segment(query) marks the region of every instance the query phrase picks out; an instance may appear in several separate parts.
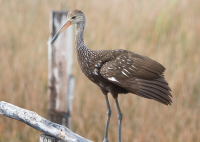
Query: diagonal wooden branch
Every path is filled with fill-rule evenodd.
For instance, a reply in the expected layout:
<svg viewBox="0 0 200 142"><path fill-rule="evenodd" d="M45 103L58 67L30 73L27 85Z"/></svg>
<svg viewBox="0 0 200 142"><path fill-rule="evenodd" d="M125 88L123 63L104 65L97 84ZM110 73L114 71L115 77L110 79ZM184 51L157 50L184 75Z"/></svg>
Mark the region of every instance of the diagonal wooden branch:
<svg viewBox="0 0 200 142"><path fill-rule="evenodd" d="M0 114L17 120L21 121L34 128L46 134L62 140L68 142L92 142L78 135L67 128L61 125L59 125L48 120L47 120L40 116L35 112L20 108L14 105L1 101L0 102Z"/></svg>

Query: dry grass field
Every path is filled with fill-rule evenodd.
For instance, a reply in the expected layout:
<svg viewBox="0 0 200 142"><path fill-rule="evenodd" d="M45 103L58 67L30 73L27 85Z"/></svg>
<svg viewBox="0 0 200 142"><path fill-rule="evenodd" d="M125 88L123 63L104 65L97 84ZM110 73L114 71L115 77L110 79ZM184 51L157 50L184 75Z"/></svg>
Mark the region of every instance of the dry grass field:
<svg viewBox="0 0 200 142"><path fill-rule="evenodd" d="M172 89L173 99L173 104L170 106L165 106L151 100L144 99L132 94L124 95L119 96L119 102L123 113L122 132L122 142L196 142L200 141L200 35L200 0L153 0L149 1L143 0L103 0L99 1L91 0L84 0L80 1L76 0L45 0L41 1L25 0L0 0L0 101L5 101L27 109L32 110L45 117L47 106L48 97L47 92L48 88L47 83L48 66L47 53L47 42L49 34L49 16L51 10L64 10L81 9L85 14L87 19L84 37L86 46L91 49L126 49L149 57L163 64L167 68L165 76ZM75 96L73 106L73 131L86 138L98 142L103 141L106 118L106 104L104 97L99 88L88 80L80 71L76 58L75 49L74 52L74 62L73 73L76 78L76 83ZM0 142L39 142L39 132L24 124L15 120L10 119L0 115ZM109 138L110 142L117 142L117 109L113 98L109 96L111 107L113 112L111 118L109 132Z"/></svg>

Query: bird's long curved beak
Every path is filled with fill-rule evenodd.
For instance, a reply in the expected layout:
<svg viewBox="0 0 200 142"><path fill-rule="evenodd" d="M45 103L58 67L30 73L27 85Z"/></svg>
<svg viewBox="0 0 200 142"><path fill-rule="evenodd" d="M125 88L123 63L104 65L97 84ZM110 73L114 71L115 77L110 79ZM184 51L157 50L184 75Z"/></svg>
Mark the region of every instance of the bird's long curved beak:
<svg viewBox="0 0 200 142"><path fill-rule="evenodd" d="M51 42L51 45L59 36L59 35L71 25L72 25L71 22L72 21L67 21L63 26L56 34L53 38Z"/></svg>

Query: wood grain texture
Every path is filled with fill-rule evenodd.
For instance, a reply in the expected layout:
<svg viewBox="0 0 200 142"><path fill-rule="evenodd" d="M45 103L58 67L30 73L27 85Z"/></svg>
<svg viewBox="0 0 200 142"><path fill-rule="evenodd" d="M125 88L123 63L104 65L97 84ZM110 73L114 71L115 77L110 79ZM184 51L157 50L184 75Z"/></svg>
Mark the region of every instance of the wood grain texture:
<svg viewBox="0 0 200 142"><path fill-rule="evenodd" d="M47 118L52 121L56 123L61 124L68 127L70 129L71 129L71 125L72 103L74 85L69 83L71 82L74 83L74 81L70 81L74 78L71 74L72 73L73 55L73 51L74 29L72 25L58 40L56 44L50 45L52 44L48 44L48 60L49 64L48 73L48 81L49 91L48 89L49 98L48 109ZM52 11L50 17L50 36L49 41L51 41L54 34L59 31L60 27L66 22L68 12L66 11ZM67 117L62 117L65 116Z"/></svg>
<svg viewBox="0 0 200 142"><path fill-rule="evenodd" d="M92 142L76 134L67 128L61 125L57 124L45 119L44 118L40 116L35 112L20 108L16 106L6 102L0 101L0 114L20 121L25 123L26 124L39 131L48 135L64 141L69 142Z"/></svg>

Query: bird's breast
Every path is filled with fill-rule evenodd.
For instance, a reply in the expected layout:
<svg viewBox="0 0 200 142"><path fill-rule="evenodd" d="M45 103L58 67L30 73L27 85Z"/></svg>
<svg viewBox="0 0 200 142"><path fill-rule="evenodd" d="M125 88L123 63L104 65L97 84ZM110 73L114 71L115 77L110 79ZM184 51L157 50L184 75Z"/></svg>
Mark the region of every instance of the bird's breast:
<svg viewBox="0 0 200 142"><path fill-rule="evenodd" d="M90 80L94 81L94 76L96 78L100 76L101 76L100 73L100 69L98 65L99 64L97 64L94 62L90 60L91 61L85 61L80 63L80 66L82 71Z"/></svg>
<svg viewBox="0 0 200 142"><path fill-rule="evenodd" d="M104 79L100 73L100 69L102 65L102 61L100 60L101 61L85 60L84 61L82 60L83 61L79 62L80 67L82 71L87 77L90 80L94 83L98 85L100 87L105 89L108 88L108 82L105 78Z"/></svg>

